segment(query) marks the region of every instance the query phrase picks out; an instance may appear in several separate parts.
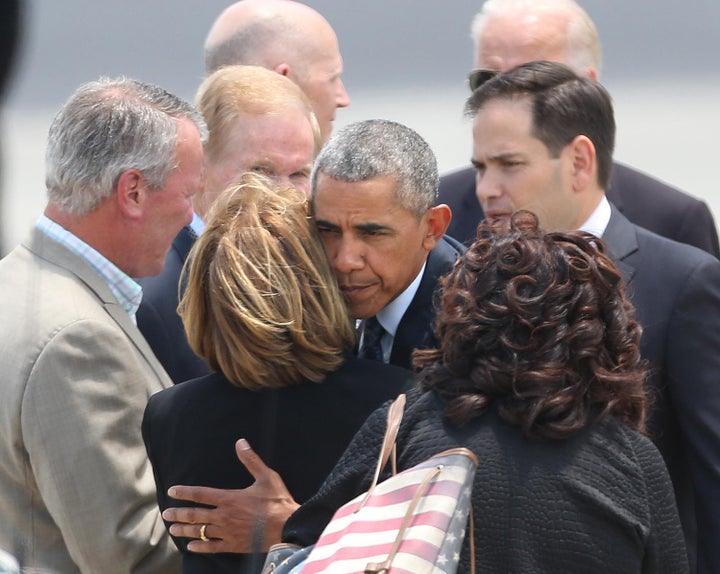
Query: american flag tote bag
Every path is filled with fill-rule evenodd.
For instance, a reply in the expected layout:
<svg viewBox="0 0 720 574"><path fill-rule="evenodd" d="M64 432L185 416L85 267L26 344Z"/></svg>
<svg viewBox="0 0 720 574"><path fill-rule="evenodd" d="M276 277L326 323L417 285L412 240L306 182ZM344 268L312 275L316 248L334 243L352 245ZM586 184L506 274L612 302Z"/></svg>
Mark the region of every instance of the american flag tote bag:
<svg viewBox="0 0 720 574"><path fill-rule="evenodd" d="M455 574L471 507L470 494L478 461L474 453L464 447L447 450L378 484L378 477L391 456L395 473L395 441L406 397L402 395L391 407L388 414L388 426L373 484L369 490L343 506L336 513L303 563L290 571L294 573L311 574L343 574L366 573L399 574ZM473 546L471 533L471 551Z"/></svg>

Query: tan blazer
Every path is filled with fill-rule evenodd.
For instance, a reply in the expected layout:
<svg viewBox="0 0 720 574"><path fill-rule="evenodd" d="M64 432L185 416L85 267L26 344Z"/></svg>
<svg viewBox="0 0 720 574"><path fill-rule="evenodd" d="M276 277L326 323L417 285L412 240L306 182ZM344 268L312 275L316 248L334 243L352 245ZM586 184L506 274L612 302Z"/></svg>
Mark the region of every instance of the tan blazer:
<svg viewBox="0 0 720 574"><path fill-rule="evenodd" d="M30 238L0 262L0 526L0 546L16 556L23 567L34 567L48 572L105 574L180 572L179 555L167 533L157 507L153 476L139 429L146 404L152 394L172 384L136 327L101 278L81 259L36 229Z"/></svg>

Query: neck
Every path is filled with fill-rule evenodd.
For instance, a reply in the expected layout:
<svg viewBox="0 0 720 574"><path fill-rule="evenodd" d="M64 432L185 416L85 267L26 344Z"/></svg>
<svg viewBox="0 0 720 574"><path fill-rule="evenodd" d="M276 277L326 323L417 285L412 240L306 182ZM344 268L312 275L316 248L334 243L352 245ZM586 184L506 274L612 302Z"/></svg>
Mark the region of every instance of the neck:
<svg viewBox="0 0 720 574"><path fill-rule="evenodd" d="M117 249L117 245L125 246L123 242L119 243L113 239L116 235L115 230L118 218L108 213L109 205L105 203L88 213L80 216L66 211L55 204L49 203L44 211L44 215L89 245L121 269L124 270L123 253Z"/></svg>

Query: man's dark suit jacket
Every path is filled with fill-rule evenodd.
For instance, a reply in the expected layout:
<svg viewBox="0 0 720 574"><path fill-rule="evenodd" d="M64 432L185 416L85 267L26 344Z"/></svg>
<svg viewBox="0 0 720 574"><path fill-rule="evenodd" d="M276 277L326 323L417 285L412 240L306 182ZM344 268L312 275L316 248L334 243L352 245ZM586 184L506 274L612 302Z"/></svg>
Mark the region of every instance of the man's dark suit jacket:
<svg viewBox="0 0 720 574"><path fill-rule="evenodd" d="M609 252L628 283L629 294L636 308L638 321L643 327L641 355L650 362L649 386L655 402L651 409L649 434L663 455L672 479L691 561L698 560L699 572L720 572L720 434L720 261L698 249L666 239L635 225L613 208L610 222L603 236Z"/></svg>
<svg viewBox="0 0 720 574"><path fill-rule="evenodd" d="M622 164L614 163L607 198L633 223L673 240L695 246L720 258L717 230L711 213L705 202L694 198L662 182ZM470 167L441 176L438 202L450 205L453 215L447 234L467 244L474 240L477 224L485 217L475 194L475 169Z"/></svg>
<svg viewBox="0 0 720 574"><path fill-rule="evenodd" d="M155 476L159 506L163 509L181 504L167 496L167 488L176 484L199 485L228 489L246 488L254 480L237 458L234 445L239 438L245 438L266 463L280 474L295 500L302 503L315 492L369 414L384 403L413 387L412 374L407 370L374 361L349 357L341 367L328 375L322 383L305 382L296 386L258 391L235 387L219 372L172 387L151 397L143 418L142 433ZM195 554L185 551L188 540L175 538L176 543L183 553L183 570L184 574L210 572L255 573L261 571L262 555Z"/></svg>
<svg viewBox="0 0 720 574"><path fill-rule="evenodd" d="M399 324L394 338L389 363L409 369L411 365L411 353L414 348L435 347L434 327L435 309L434 296L439 278L449 272L460 255L465 251L465 247L451 237L444 236L429 254L421 282L415 295Z"/></svg>
<svg viewBox="0 0 720 574"><path fill-rule="evenodd" d="M177 312L179 300L178 292L181 271L196 237L190 227L184 227L176 237L166 258L164 269L158 276L139 279L143 289L142 302L136 314L138 327L145 337L158 359L170 376L174 383L177 383L202 376L211 372L206 362L195 354L189 346L182 322Z"/></svg>

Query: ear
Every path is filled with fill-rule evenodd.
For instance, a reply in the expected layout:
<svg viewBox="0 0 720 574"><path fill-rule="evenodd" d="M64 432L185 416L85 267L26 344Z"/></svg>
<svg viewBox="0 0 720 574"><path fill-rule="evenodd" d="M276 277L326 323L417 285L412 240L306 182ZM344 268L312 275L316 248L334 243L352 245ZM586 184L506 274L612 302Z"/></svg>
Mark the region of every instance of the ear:
<svg viewBox="0 0 720 574"><path fill-rule="evenodd" d="M594 145L590 139L583 135L575 137L568 147L572 164L572 188L574 192L580 192L591 186L597 182L597 167L596 154Z"/></svg>
<svg viewBox="0 0 720 574"><path fill-rule="evenodd" d="M284 62L281 63L275 66L274 71L284 76L289 76L290 70L290 68L288 64Z"/></svg>
<svg viewBox="0 0 720 574"><path fill-rule="evenodd" d="M445 233L450 223L452 216L450 208L445 204L440 204L429 209L424 216L427 225L426 234L423 240L423 247L429 251L434 248L436 244L442 237Z"/></svg>
<svg viewBox="0 0 720 574"><path fill-rule="evenodd" d="M144 209L144 205L147 194L147 185L141 172L136 169L129 169L122 173L119 178L116 188L116 193L118 205L121 214L126 217L132 219L138 219L142 217Z"/></svg>
<svg viewBox="0 0 720 574"><path fill-rule="evenodd" d="M586 71L586 77L596 82L597 82L599 77L598 70L594 67L589 67Z"/></svg>

